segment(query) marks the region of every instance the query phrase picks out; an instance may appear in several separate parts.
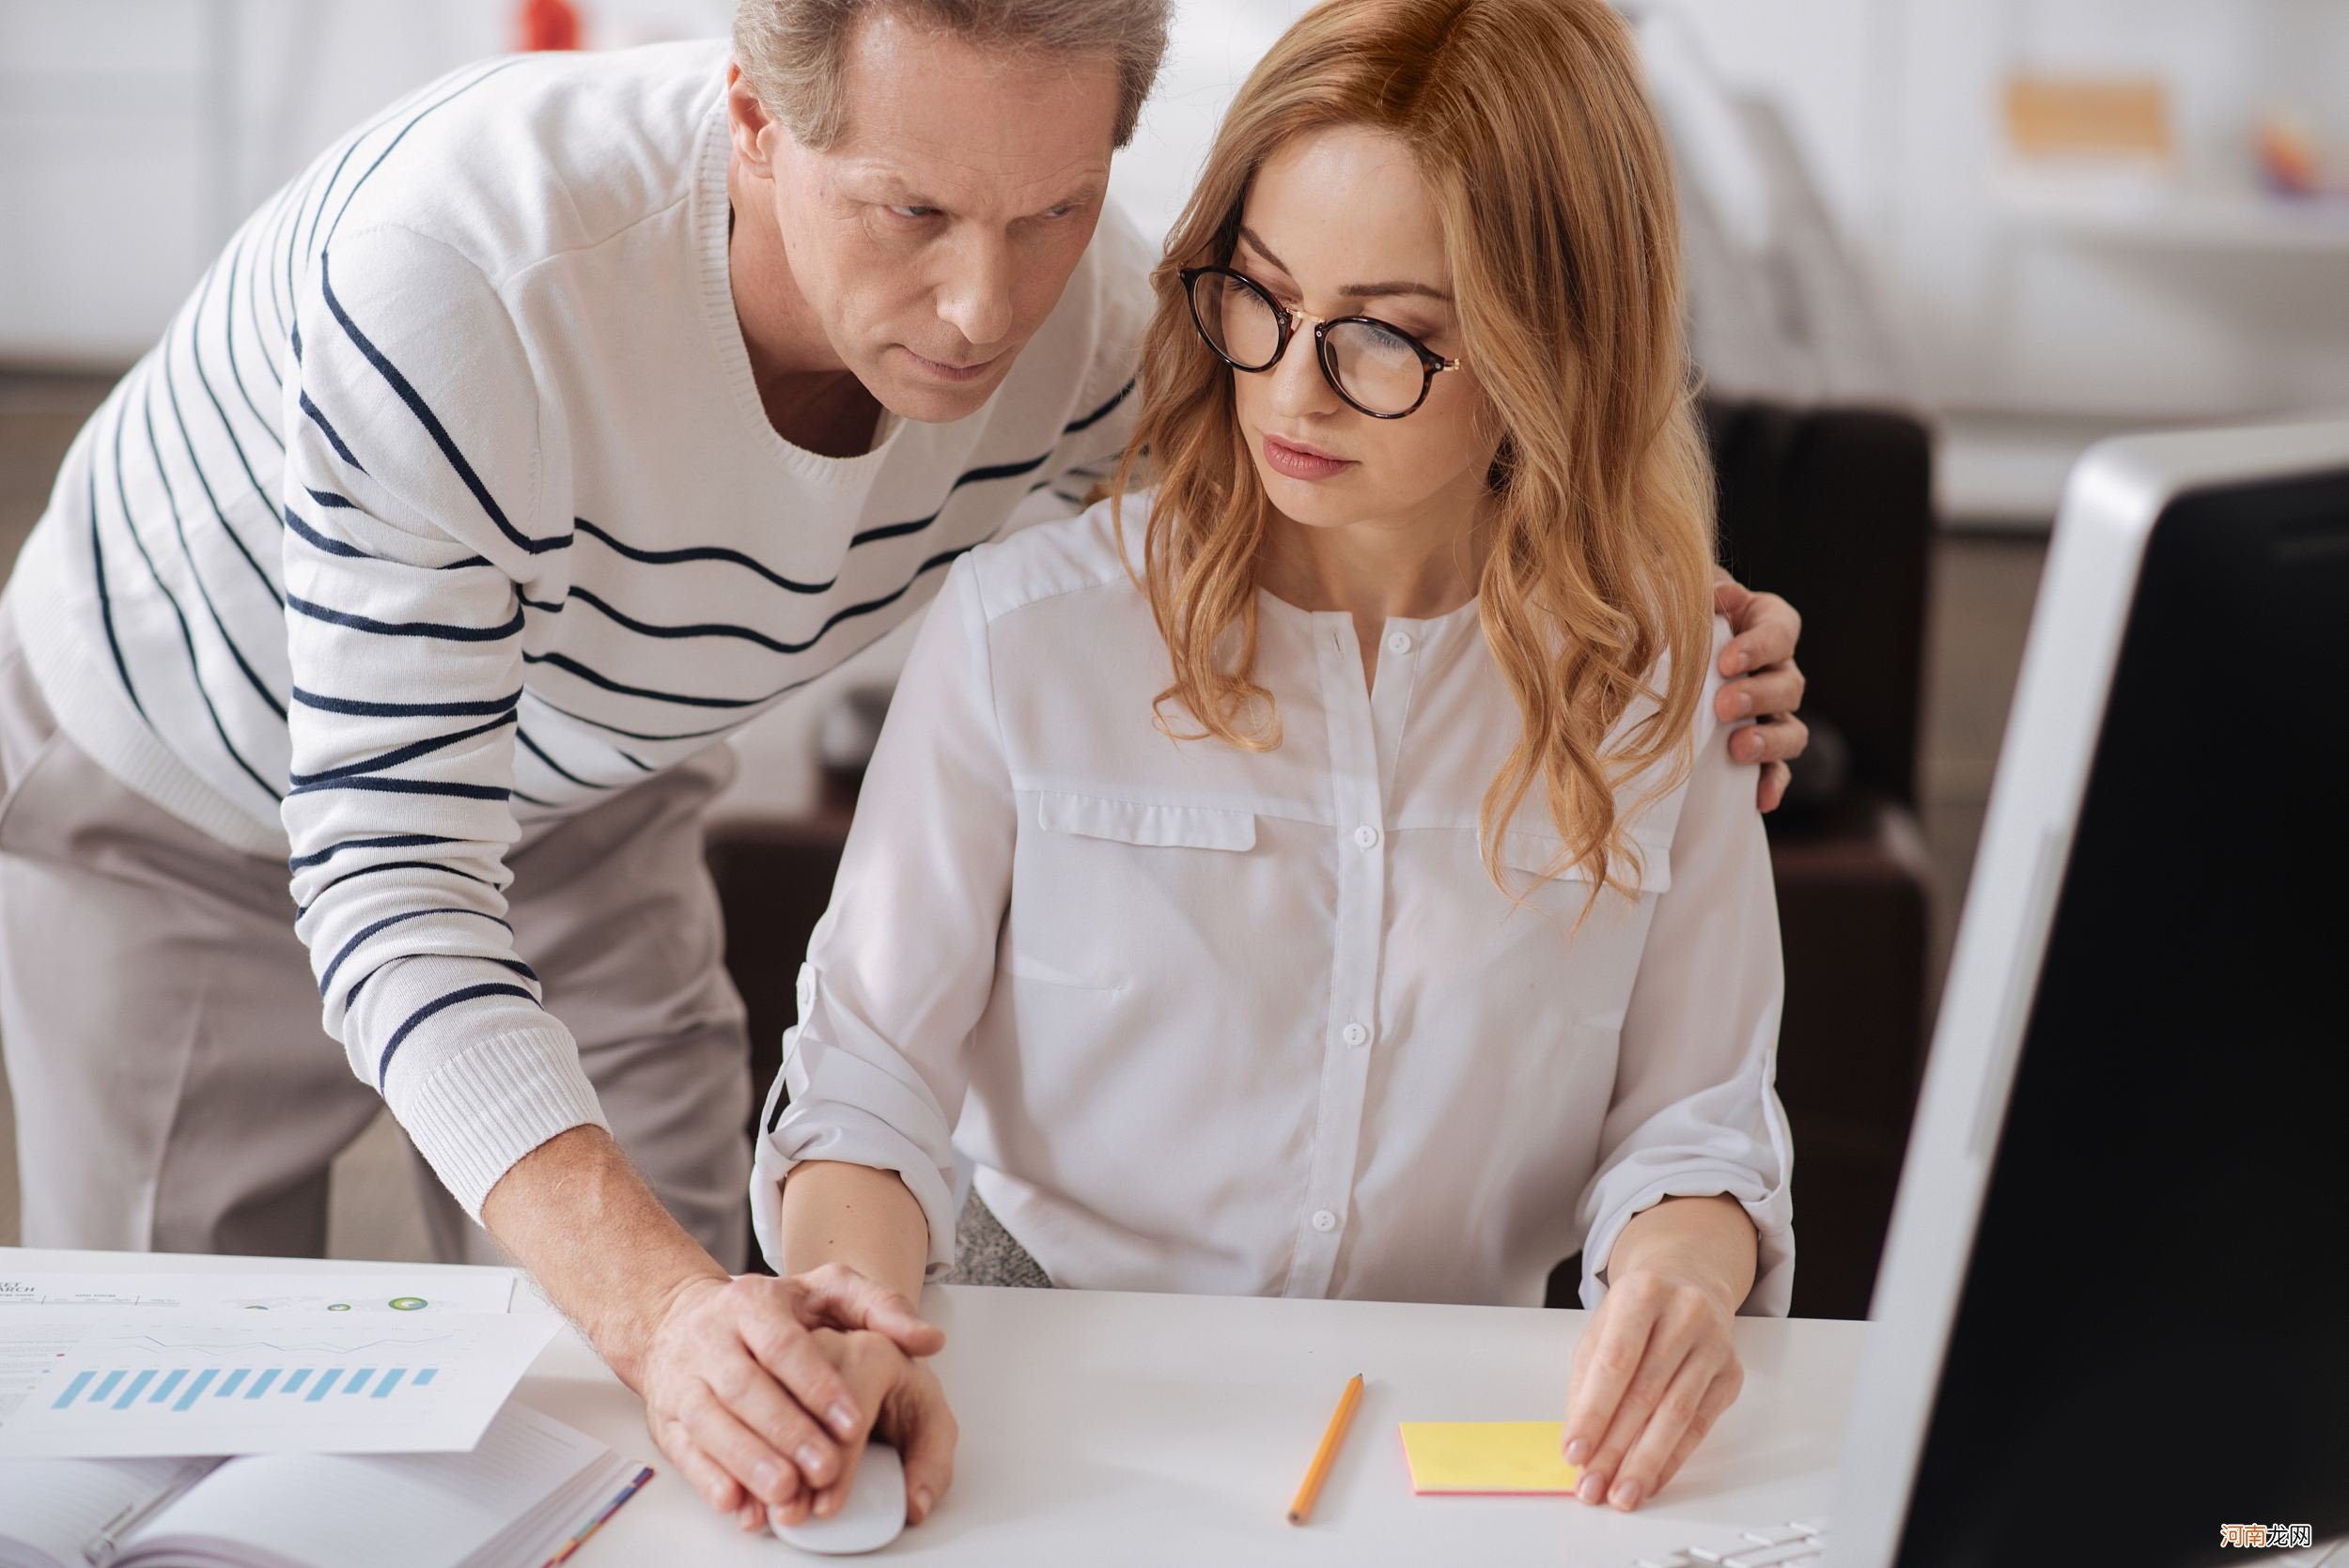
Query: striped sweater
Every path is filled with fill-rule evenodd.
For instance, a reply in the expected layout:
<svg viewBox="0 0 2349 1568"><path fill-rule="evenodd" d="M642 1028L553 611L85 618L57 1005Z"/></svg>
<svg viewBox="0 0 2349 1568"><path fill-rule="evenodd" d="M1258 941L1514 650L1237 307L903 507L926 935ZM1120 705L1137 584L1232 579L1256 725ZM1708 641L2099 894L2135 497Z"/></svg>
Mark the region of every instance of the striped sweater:
<svg viewBox="0 0 2349 1568"><path fill-rule="evenodd" d="M489 61L444 78L334 146L240 228L157 346L128 374L77 438L9 590L37 680L69 736L127 785L237 850L289 859L293 918L318 978L325 1026L469 1211L537 1142L601 1117L575 1051L505 923L507 850L556 821L703 750L912 613L959 553L1021 521L1074 512L1130 430L1132 361L1149 303L1143 244L1111 211L1053 314L982 411L947 426L884 419L866 456L828 459L783 442L767 422L730 301L723 44Z"/></svg>

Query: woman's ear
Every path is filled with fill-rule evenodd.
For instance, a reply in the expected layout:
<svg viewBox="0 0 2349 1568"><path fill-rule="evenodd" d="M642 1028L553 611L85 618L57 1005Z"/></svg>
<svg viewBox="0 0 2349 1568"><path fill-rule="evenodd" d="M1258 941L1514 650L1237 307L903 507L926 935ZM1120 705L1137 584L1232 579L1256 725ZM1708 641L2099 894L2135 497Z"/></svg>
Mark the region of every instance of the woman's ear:
<svg viewBox="0 0 2349 1568"><path fill-rule="evenodd" d="M742 75L739 65L729 64L727 79L727 106L730 138L734 156L747 171L763 179L773 180L774 173L769 150L773 137L784 133Z"/></svg>

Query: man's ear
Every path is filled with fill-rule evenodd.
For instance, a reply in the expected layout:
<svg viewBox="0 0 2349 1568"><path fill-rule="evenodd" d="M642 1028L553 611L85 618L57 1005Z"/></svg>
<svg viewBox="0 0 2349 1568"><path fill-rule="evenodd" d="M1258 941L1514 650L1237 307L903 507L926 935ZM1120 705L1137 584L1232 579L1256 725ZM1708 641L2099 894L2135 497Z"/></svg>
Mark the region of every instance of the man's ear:
<svg viewBox="0 0 2349 1568"><path fill-rule="evenodd" d="M727 77L727 105L730 139L735 158L751 173L763 179L773 180L774 175L770 151L774 139L786 133L769 114L741 73L739 64L729 63Z"/></svg>

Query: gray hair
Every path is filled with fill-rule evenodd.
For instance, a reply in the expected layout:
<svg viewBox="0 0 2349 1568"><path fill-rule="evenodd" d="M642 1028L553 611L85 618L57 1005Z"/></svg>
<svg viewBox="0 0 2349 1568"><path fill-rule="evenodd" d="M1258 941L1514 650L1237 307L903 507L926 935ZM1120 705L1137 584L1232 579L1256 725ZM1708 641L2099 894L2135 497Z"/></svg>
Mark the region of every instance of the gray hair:
<svg viewBox="0 0 2349 1568"><path fill-rule="evenodd" d="M820 150L836 143L846 128L847 108L840 83L847 48L857 24L869 15L887 10L991 47L1028 47L1057 53L1111 54L1118 70L1121 95L1112 145L1123 148L1129 141L1167 46L1172 0L740 0L732 32L735 59L761 102L802 146Z"/></svg>

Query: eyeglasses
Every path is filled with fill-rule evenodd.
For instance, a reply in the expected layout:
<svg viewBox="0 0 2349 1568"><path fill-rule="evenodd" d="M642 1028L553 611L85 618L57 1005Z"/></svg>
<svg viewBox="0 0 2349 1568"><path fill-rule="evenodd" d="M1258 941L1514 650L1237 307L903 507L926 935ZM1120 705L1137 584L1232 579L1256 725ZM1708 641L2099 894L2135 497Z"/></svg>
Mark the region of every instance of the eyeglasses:
<svg viewBox="0 0 2349 1568"><path fill-rule="evenodd" d="M1245 373L1268 372L1282 360L1301 321L1312 320L1317 358L1328 384L1347 405L1374 418L1395 419L1414 411L1424 401L1436 374L1461 368L1461 361L1439 356L1414 336L1386 322L1361 316L1325 319L1278 303L1262 285L1231 268L1209 266L1181 270L1193 321L1204 341L1227 364Z"/></svg>

